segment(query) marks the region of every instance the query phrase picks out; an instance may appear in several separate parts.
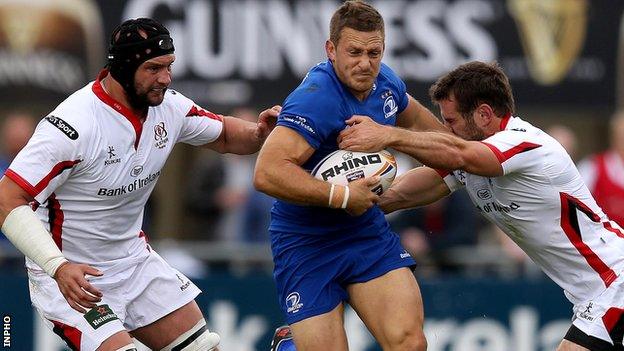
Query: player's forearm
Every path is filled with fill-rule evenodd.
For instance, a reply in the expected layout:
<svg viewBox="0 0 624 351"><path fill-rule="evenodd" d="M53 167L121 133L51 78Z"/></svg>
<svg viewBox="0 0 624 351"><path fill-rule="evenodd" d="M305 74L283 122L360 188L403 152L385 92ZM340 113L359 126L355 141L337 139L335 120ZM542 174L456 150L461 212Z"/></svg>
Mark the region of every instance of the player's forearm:
<svg viewBox="0 0 624 351"><path fill-rule="evenodd" d="M420 167L411 170L396 179L392 185L380 198L379 206L386 213L390 213L401 209L412 208L430 204L448 195L450 191L443 181L434 170L426 167Z"/></svg>
<svg viewBox="0 0 624 351"><path fill-rule="evenodd" d="M275 162L269 165L258 163L256 169L254 176L254 185L256 189L273 197L290 202L302 205L318 206L329 207L329 200L330 184L326 182L313 178L310 174L297 165L287 161ZM337 198L342 198L343 187L339 187L340 189L335 189L334 204Z"/></svg>
<svg viewBox="0 0 624 351"><path fill-rule="evenodd" d="M465 165L465 161L463 153L465 142L459 138L448 133L436 132L414 132L402 129L389 127L386 131L389 139L387 146L407 154L413 157L422 163L432 168L453 170L458 169L462 169Z"/></svg>
<svg viewBox="0 0 624 351"><path fill-rule="evenodd" d="M51 236L47 231L31 209L26 205L15 207L4 219L1 229L6 236L13 244L18 249L26 256L31 259L52 277L53 277L60 266L67 262L62 253L56 245Z"/></svg>
<svg viewBox="0 0 624 351"><path fill-rule="evenodd" d="M256 134L256 123L251 122L232 117L224 117L224 136L223 145L216 151L223 153L231 153L243 155L256 153L262 145L264 139L259 138Z"/></svg>

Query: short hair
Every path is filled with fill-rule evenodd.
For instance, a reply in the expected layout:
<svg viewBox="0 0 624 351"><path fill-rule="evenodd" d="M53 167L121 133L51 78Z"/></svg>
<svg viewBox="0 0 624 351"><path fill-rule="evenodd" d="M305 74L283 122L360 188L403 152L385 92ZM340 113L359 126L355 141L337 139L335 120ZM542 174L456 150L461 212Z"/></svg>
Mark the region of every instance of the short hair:
<svg viewBox="0 0 624 351"><path fill-rule="evenodd" d="M368 32L377 31L381 31L382 35L385 35L384 24L383 18L380 14L374 7L363 1L354 0L350 0L344 2L334 13L330 21L330 40L337 46L343 28L348 27L358 31Z"/></svg>
<svg viewBox="0 0 624 351"><path fill-rule="evenodd" d="M491 106L497 116L503 116L509 114L513 114L515 110L515 105L511 87L508 78L500 67L496 62L486 63L477 61L473 61L459 66L437 80L430 88L429 93L431 100L435 103L449 98L453 96L456 102L458 112L465 117L469 116L480 104L485 103Z"/></svg>

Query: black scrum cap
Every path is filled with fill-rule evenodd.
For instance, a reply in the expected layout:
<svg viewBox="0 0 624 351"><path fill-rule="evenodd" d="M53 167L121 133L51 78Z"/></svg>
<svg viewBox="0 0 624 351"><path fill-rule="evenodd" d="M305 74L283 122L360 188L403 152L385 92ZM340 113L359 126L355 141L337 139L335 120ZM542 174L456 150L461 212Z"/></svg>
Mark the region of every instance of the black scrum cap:
<svg viewBox="0 0 624 351"><path fill-rule="evenodd" d="M173 41L168 30L161 23L149 18L138 18L125 21L112 32L108 57L108 68L111 74L126 90L133 89L134 80L134 76L137 69L143 62L152 58L168 54L172 54L174 51Z"/></svg>

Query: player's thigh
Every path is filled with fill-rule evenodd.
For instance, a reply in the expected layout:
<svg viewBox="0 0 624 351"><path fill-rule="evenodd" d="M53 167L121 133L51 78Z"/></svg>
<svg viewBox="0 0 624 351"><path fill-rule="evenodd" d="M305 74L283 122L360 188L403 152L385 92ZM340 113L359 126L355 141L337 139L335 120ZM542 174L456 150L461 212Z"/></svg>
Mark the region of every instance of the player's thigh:
<svg viewBox="0 0 624 351"><path fill-rule="evenodd" d="M391 271L383 275L363 283L350 284L347 289L350 297L349 303L355 310L371 332L382 345L392 345L408 336L424 339L423 329L424 317L422 298L419 287L413 274L409 268L403 267Z"/></svg>
<svg viewBox="0 0 624 351"><path fill-rule="evenodd" d="M322 350L345 351L348 349L348 345L343 323L344 305L341 303L334 309L326 313L307 318L303 320L290 324L297 351L311 351Z"/></svg>
<svg viewBox="0 0 624 351"><path fill-rule="evenodd" d="M46 326L67 343L70 348L81 350L116 350L132 342L123 324L124 314L123 305L118 302L122 299L114 292L101 285L96 286L104 293L103 299L96 307L89 310L84 314L78 312L71 308L62 295L55 281L47 275L32 273L29 282L30 294L32 303L43 320Z"/></svg>
<svg viewBox="0 0 624 351"><path fill-rule="evenodd" d="M123 347L134 343L133 342L131 336L125 331L121 331L106 339L97 349L97 351L114 351L118 350Z"/></svg>
<svg viewBox="0 0 624 351"><path fill-rule="evenodd" d="M144 344L152 349L160 350L171 343L184 333L192 329L203 317L202 313L195 301L191 302L150 324L140 328L136 329L131 332L132 336L136 338Z"/></svg>
<svg viewBox="0 0 624 351"><path fill-rule="evenodd" d="M564 339L560 344L557 349L557 351L588 351L590 350L570 341Z"/></svg>

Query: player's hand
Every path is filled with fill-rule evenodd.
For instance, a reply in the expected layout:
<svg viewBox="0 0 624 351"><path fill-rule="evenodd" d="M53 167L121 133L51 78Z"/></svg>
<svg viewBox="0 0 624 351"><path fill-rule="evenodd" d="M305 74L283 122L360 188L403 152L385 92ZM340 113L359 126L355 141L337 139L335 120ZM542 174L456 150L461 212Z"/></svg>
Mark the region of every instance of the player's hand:
<svg viewBox="0 0 624 351"><path fill-rule="evenodd" d="M360 216L379 201L379 196L372 192L371 189L380 182L380 176L375 176L368 178L360 179L349 183L350 194L346 209L349 214L353 216Z"/></svg>
<svg viewBox="0 0 624 351"><path fill-rule="evenodd" d="M358 115L354 115L345 122L350 126L342 130L338 137L338 148L352 151L369 152L376 152L385 149L389 143L386 127L375 122L370 117Z"/></svg>
<svg viewBox="0 0 624 351"><path fill-rule="evenodd" d="M258 118L257 125L255 133L256 137L262 140L266 139L270 133L274 128L276 124L277 118L282 108L280 105L276 105L271 108L265 110L260 113Z"/></svg>
<svg viewBox="0 0 624 351"><path fill-rule="evenodd" d="M70 262L60 266L56 272L54 278L58 285L61 292L68 303L73 309L81 313L86 313L86 310L98 306L95 304L101 301L102 293L97 289L86 279L85 275L100 276L104 274L93 267L83 264L75 264Z"/></svg>

